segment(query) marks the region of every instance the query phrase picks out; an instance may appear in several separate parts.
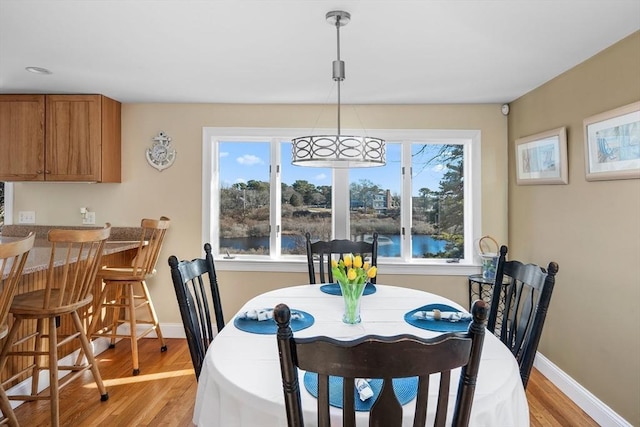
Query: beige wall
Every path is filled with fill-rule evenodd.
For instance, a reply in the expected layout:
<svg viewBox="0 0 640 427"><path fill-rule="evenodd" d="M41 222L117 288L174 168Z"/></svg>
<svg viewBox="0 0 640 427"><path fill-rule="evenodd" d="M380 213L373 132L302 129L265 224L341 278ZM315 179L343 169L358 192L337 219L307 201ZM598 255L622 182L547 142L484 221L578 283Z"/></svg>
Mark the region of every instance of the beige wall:
<svg viewBox="0 0 640 427"><path fill-rule="evenodd" d="M513 102L509 119L509 237L510 257L546 265L551 260L558 262L560 267L539 351L565 372L635 426L640 424L640 274L640 179L590 182L585 181L585 167L583 125L584 118L640 100L640 33L636 33L571 70ZM514 147L515 139L562 126L567 127L569 185L515 186Z"/></svg>
<svg viewBox="0 0 640 427"><path fill-rule="evenodd" d="M166 260L171 253L181 258L193 258L201 255L201 216L202 128L206 126L231 127L266 127L335 128L335 106L170 104L125 104L122 109L123 173L122 184L15 183L14 223L19 210L35 210L38 224L81 225L79 207L86 206L96 213L97 223L109 221L115 226L138 225L142 217L168 216L173 220L159 263L157 276L148 283L162 323L180 323L180 318ZM344 128L365 126L367 130L378 128L480 129L482 133L483 195L490 202L484 204L482 233L492 235L504 243L507 238L507 186L503 183L507 172L499 166L506 164L507 148L507 119L501 114L499 105L443 105L439 106L363 106L358 108L356 116L350 106L343 108L342 124ZM226 318L231 317L247 299L265 290L307 282L302 265L300 273L228 272L219 272ZM435 291L467 305L465 276L441 277L397 276L384 275L383 267L380 275L387 282ZM145 151L159 131L168 133L177 152L175 164L161 173L147 165Z"/></svg>

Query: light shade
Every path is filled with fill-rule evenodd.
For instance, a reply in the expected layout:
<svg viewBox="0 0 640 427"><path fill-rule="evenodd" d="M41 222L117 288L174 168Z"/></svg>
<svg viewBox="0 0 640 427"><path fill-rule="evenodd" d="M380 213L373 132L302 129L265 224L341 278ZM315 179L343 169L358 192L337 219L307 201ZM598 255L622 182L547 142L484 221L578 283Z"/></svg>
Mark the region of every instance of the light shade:
<svg viewBox="0 0 640 427"><path fill-rule="evenodd" d="M357 168L383 166L386 161L386 154L385 141L379 138L347 135L316 135L299 137L292 139L292 164L298 166L338 168Z"/></svg>

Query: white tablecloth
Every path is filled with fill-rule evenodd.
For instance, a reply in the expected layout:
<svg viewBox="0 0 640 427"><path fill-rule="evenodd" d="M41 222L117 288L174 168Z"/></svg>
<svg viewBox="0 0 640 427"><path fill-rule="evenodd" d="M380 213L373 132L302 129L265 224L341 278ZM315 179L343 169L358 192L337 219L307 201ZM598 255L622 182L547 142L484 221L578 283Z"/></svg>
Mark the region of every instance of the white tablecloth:
<svg viewBox="0 0 640 427"><path fill-rule="evenodd" d="M193 419L195 425L223 427L287 426L278 353L275 335L260 335L241 331L230 322L214 340L207 352L199 380ZM322 293L319 285L304 285L276 290L257 296L245 304L241 311L253 308L273 307L279 303L286 303L292 309L298 309L312 314L316 321L311 327L294 333L295 338L325 335L338 339L351 340L366 334L391 335L406 333L432 338L440 333L417 328L404 322L404 313L430 303L443 303L463 309L459 305L437 295L421 291L391 286L377 285L377 293L363 297L361 304L362 323L355 325L342 324L343 301L341 297ZM492 334L486 333L472 411L470 425L493 427L529 427L529 413L525 392L520 379L518 365L508 349ZM304 389L302 378L304 372L300 371L301 394L306 426L316 426L316 399ZM406 425L411 425L414 411L415 399L404 406ZM453 371L450 401L450 408L455 400L459 370ZM332 425L341 426L341 410L331 407ZM428 424L432 423L436 400L434 389L430 402ZM368 412L357 412L358 425L368 425Z"/></svg>

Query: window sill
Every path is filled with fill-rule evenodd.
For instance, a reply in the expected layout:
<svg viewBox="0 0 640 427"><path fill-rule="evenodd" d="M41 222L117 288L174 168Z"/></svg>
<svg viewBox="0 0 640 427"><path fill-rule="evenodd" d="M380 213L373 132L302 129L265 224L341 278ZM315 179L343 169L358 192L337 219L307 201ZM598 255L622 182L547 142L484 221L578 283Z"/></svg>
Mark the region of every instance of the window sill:
<svg viewBox="0 0 640 427"><path fill-rule="evenodd" d="M426 275L449 276L466 276L481 273L480 265L469 263L448 263L444 260L440 261L418 262L407 262L379 259L377 268L385 274L404 275ZM215 258L216 269L220 271L282 272L284 273L301 272L307 273L307 261L301 257L284 260L238 256L231 259L220 256Z"/></svg>

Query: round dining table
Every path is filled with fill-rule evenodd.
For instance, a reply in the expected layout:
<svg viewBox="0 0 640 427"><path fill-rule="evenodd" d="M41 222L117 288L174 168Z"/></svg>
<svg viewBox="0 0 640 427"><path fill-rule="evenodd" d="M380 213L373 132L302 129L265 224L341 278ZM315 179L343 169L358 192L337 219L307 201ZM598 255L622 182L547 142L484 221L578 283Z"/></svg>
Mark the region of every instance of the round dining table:
<svg viewBox="0 0 640 427"><path fill-rule="evenodd" d="M199 380L192 422L198 426L233 427L287 427L276 334L248 332L237 327L238 321L228 323L214 339L206 354ZM435 294L413 289L376 284L374 293L361 297L361 323L353 325L342 323L344 304L341 296L325 293L320 285L305 285L282 288L256 296L245 304L234 318L253 309L273 308L279 303L285 303L293 310L307 313L307 323L311 314L313 323L305 328L294 332L294 337L310 337L322 335L346 341L370 334L386 336L409 334L429 338L444 333L414 326L405 320L405 314L429 304L443 304L467 312L461 305ZM508 348L488 331L485 336L469 426L506 427L529 426L529 412L525 392L520 377L518 364ZM317 400L303 385L304 371L298 371L305 426L317 426ZM453 412L460 369L452 370L448 423ZM430 390L427 425L432 425L435 412L437 387ZM404 405L404 425L411 426L415 407L415 398ZM341 426L342 409L331 407L332 425ZM368 412L357 412L357 425L368 425ZM437 386L437 382L432 380L432 386Z"/></svg>

